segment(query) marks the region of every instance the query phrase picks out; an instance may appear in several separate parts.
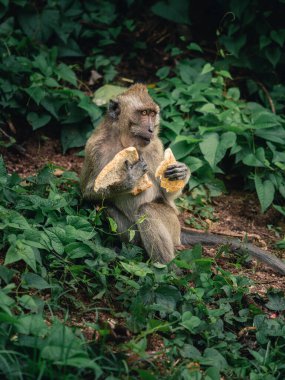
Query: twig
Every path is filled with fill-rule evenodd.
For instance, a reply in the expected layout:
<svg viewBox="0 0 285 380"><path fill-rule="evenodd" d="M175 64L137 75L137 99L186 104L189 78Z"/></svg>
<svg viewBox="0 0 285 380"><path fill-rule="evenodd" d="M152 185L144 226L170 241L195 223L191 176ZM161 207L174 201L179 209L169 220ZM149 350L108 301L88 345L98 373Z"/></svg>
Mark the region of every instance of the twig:
<svg viewBox="0 0 285 380"><path fill-rule="evenodd" d="M269 102L271 109L271 110L275 115L276 113L276 111L274 103L269 93L269 92L265 86L259 81L255 82L259 85L264 92Z"/></svg>

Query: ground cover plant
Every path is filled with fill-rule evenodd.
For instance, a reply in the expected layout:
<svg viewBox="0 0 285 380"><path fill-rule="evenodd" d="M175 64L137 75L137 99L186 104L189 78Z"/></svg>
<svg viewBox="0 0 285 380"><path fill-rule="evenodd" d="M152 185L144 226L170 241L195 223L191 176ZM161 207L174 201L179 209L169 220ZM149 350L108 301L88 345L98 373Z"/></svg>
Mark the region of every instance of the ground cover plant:
<svg viewBox="0 0 285 380"><path fill-rule="evenodd" d="M256 192L262 213L273 207L284 217L285 178L284 55L283 0L278 0L274 5L257 1L216 1L190 2L184 1L126 2L102 1L39 1L13 0L0 2L0 35L3 42L0 47L0 148L4 156L7 149L25 153L19 144L34 132L44 140L60 137L63 152L84 146L86 139L105 111L107 99L131 81L142 80L148 84L150 93L161 108L161 137L166 147L171 147L177 159L185 162L192 171L188 195L179 201L180 207L193 211L187 222L196 227L207 226L205 219L212 218L212 212L205 200L222 193L228 185ZM78 174L49 164L36 175L24 178L7 172L5 162L0 160L0 375L8 379L204 379L283 379L285 374L284 358L285 298L281 291L269 289L265 296L249 292L251 281L222 268L219 263L223 248L210 258L203 255L201 246L179 252L174 263L184 271L179 277L169 267L148 262L142 250L132 244L133 230L129 231L130 243L122 246L119 242L114 221L106 219L103 207L92 208L81 203ZM199 224L193 214L203 217ZM279 242L279 247L284 247L284 239ZM111 90L103 85L114 84Z"/></svg>
<svg viewBox="0 0 285 380"><path fill-rule="evenodd" d="M164 265L152 264L142 260L142 249L131 245L125 245L114 252L114 237L107 243L106 235L112 231L102 227L101 210L81 209L77 175L72 172L66 172L59 178L53 175L54 168L46 167L35 177L28 178L24 181L16 175L8 175L1 160L1 225L1 249L7 253L0 267L1 289L1 331L0 372L9 379L34 378L128 378L219 379L223 375L228 378L275 379L284 377L284 320L285 298L281 292L269 292L267 302L256 296L248 296L249 279L236 276L218 266L214 259L203 258L200 246L181 252L175 261L178 267L188 270L184 275L177 275ZM88 321L77 330L72 325L74 313L78 313ZM159 345L151 349L152 339L158 340ZM89 302L80 301L80 295Z"/></svg>

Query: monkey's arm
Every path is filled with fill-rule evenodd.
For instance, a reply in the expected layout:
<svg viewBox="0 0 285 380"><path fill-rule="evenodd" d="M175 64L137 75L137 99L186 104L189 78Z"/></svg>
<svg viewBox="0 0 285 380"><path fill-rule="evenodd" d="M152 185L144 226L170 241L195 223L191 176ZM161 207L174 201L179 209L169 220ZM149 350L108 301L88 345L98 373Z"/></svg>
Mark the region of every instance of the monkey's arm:
<svg viewBox="0 0 285 380"><path fill-rule="evenodd" d="M86 186L82 187L83 198L88 201L92 202L105 199L111 199L119 194L130 193L136 185L138 181L147 171L147 166L144 160L141 159L134 164L132 164L126 160L125 163L125 168L126 170L125 175L120 182L116 182L104 188L99 189L98 191L94 191L94 186L97 175L90 173Z"/></svg>
<svg viewBox="0 0 285 380"><path fill-rule="evenodd" d="M237 239L231 238L224 236L219 236L214 234L208 233L197 232L186 228L182 228L181 237L181 241L183 245L205 244L212 245L216 245L221 244L228 245L232 252L235 253L235 251L242 250L246 251L251 256L259 261L264 263L271 267L274 271L279 273L285 276L285 264L279 259L275 256L266 251L261 249L253 244L247 243L242 242Z"/></svg>

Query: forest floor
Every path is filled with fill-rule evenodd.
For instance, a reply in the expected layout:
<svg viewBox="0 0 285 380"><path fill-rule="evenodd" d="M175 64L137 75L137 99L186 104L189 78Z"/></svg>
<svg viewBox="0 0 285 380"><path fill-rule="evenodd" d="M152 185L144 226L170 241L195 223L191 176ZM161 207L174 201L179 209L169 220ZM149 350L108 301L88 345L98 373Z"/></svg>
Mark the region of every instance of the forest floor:
<svg viewBox="0 0 285 380"><path fill-rule="evenodd" d="M259 204L254 194L244 192L232 191L227 194L212 199L212 205L214 208L214 222L209 222L209 231L220 234L240 238L245 238L264 249L276 254L280 258L285 258L285 252L281 250L277 250L275 246L276 241L280 240L284 236L279 236L278 232L284 226L279 213L272 208L264 214L261 214ZM83 162L83 158L76 155L79 149L70 150L67 154L63 155L61 149L60 141L56 138L47 138L43 139L34 135L22 144L25 152L20 152L14 149L2 149L2 153L9 173L17 172L21 176L25 177L36 174L42 167L48 163L52 163L61 167L62 169L71 170L79 173ZM237 264L237 260L231 255L225 257L224 255L216 260L218 265L236 275L243 275L253 280L254 284L251 286L250 291L265 294L268 289L273 288L281 289L285 292L285 286L284 277L275 273L269 268L264 265L254 261L241 265ZM204 247L204 254L209 257L216 257L217 248L209 247ZM181 214L181 223L190 215L186 213Z"/></svg>

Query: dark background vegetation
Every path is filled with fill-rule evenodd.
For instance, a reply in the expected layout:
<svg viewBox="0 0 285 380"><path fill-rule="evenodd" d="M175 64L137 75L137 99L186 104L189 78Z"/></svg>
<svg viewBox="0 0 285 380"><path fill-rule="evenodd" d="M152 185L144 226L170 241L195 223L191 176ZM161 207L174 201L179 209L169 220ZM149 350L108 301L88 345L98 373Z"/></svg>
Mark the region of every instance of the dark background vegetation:
<svg viewBox="0 0 285 380"><path fill-rule="evenodd" d="M0 0L0 149L4 156L8 152L21 152L21 144L28 138L61 139L63 154L74 148L81 148L105 111L107 101L121 88L138 81L146 83L152 96L161 107L161 137L165 145L171 147L176 157L188 164L192 172L189 188L196 197L197 204L224 191L225 187L256 191L262 212L272 206L284 217L285 175L284 65L285 61L285 1L234 0L200 1L80 1L76 0L52 1ZM284 294L271 290L264 299L258 294L248 295L249 280L233 275L218 266L216 258L209 259L202 256L200 247L180 252L175 263L187 271L179 277L166 266L142 262L143 252L131 243L133 231L129 231L130 245L118 245L114 220L107 226L100 208L89 210L81 208L77 174L67 171L55 176L56 167L50 165L24 181L17 174L9 175L2 159L0 169L0 246L1 254L0 277L0 373L7 379L75 379L79 378L140 379L279 379L284 378ZM180 200L186 207L191 200Z"/></svg>

